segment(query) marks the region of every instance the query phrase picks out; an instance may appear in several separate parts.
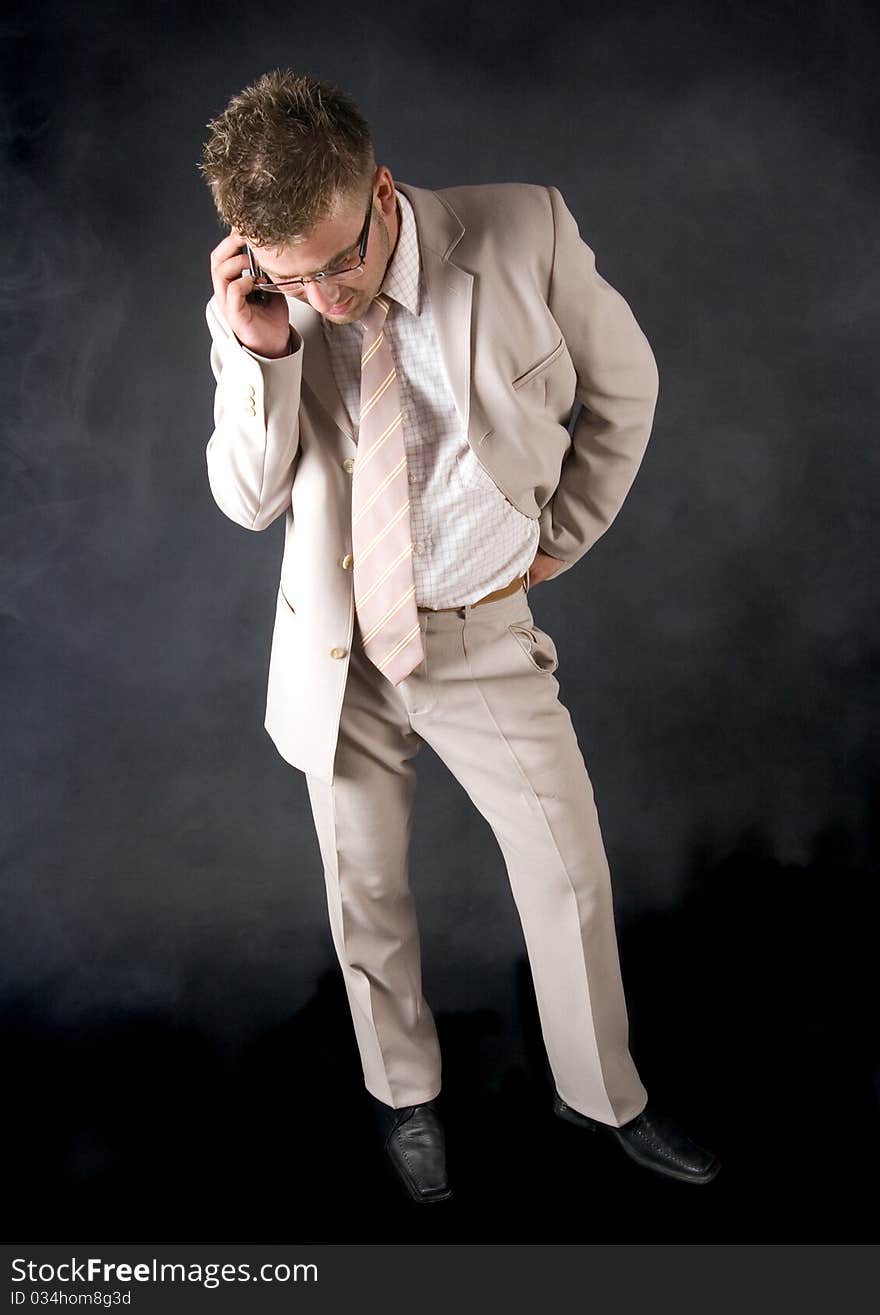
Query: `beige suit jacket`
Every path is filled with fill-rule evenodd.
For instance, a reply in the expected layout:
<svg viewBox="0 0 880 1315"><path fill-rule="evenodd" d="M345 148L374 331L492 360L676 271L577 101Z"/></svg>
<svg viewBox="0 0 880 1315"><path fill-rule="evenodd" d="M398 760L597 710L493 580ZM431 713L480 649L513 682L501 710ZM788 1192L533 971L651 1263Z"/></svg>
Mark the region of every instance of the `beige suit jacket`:
<svg viewBox="0 0 880 1315"><path fill-rule="evenodd" d="M614 520L635 477L651 431L659 381L653 353L626 301L596 272L595 259L557 189L521 184L469 186L433 191L398 183L414 207L425 282L441 350L467 441L494 482L518 509L541 523L540 546L570 569ZM209 485L220 510L246 529L263 530L284 514L285 537L269 666L265 727L284 760L330 784L354 627L353 574L345 559L351 551L351 473L358 446L334 380L319 315L303 302L289 300L291 321L303 339L299 351L277 361L261 362L241 347L212 297L205 311L212 336L211 364L216 379L215 428L206 450ZM570 434L569 423L576 400L583 406Z"/></svg>

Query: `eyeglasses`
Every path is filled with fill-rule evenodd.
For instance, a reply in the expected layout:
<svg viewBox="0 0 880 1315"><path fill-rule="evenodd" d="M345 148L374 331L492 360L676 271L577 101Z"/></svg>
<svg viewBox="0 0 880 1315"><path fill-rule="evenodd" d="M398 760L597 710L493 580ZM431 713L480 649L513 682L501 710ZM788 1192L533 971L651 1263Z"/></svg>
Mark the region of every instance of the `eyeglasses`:
<svg viewBox="0 0 880 1315"><path fill-rule="evenodd" d="M339 269L319 271L312 275L275 281L268 278L257 263L250 246L246 246L250 273L256 289L267 292L285 293L289 290L299 290L313 282L322 284L335 282L340 279L358 277L363 274L369 237L373 203L372 191L368 201L364 223L358 241L358 262L354 265Z"/></svg>

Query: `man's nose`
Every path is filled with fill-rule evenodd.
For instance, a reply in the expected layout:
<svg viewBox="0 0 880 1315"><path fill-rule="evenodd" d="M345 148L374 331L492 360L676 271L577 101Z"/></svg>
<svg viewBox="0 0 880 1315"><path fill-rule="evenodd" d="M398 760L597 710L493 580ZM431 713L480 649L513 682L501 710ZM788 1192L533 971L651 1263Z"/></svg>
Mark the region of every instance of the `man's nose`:
<svg viewBox="0 0 880 1315"><path fill-rule="evenodd" d="M311 305L316 311L320 312L330 309L338 303L346 299L346 295L338 285L334 283L312 281L305 288L308 299Z"/></svg>

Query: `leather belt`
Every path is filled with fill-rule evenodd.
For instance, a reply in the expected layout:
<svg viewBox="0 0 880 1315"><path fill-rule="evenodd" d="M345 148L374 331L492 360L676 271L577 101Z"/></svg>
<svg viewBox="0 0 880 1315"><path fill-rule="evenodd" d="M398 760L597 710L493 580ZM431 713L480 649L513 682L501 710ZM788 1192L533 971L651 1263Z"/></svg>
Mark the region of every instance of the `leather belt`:
<svg viewBox="0 0 880 1315"><path fill-rule="evenodd" d="M477 606L487 602L507 597L526 585L527 575L523 575L516 578L509 584L488 594L470 605ZM465 605L441 608L419 607L417 611L430 611L435 612L458 611Z"/></svg>

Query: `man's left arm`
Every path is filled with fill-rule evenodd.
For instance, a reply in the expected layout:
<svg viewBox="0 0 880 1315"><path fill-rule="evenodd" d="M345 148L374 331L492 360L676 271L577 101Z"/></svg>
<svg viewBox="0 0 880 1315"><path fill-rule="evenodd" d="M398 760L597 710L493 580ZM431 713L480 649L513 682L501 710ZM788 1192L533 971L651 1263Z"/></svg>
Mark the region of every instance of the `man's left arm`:
<svg viewBox="0 0 880 1315"><path fill-rule="evenodd" d="M659 385L656 362L650 346L625 299L597 273L593 251L581 238L576 223L557 188L549 187L555 234L555 243L548 302L563 335L577 374L576 397L582 406L572 434L572 442L564 460L557 489L541 512L539 549L564 563L554 575L558 575L576 563L609 527L619 511L637 473L651 432Z"/></svg>

